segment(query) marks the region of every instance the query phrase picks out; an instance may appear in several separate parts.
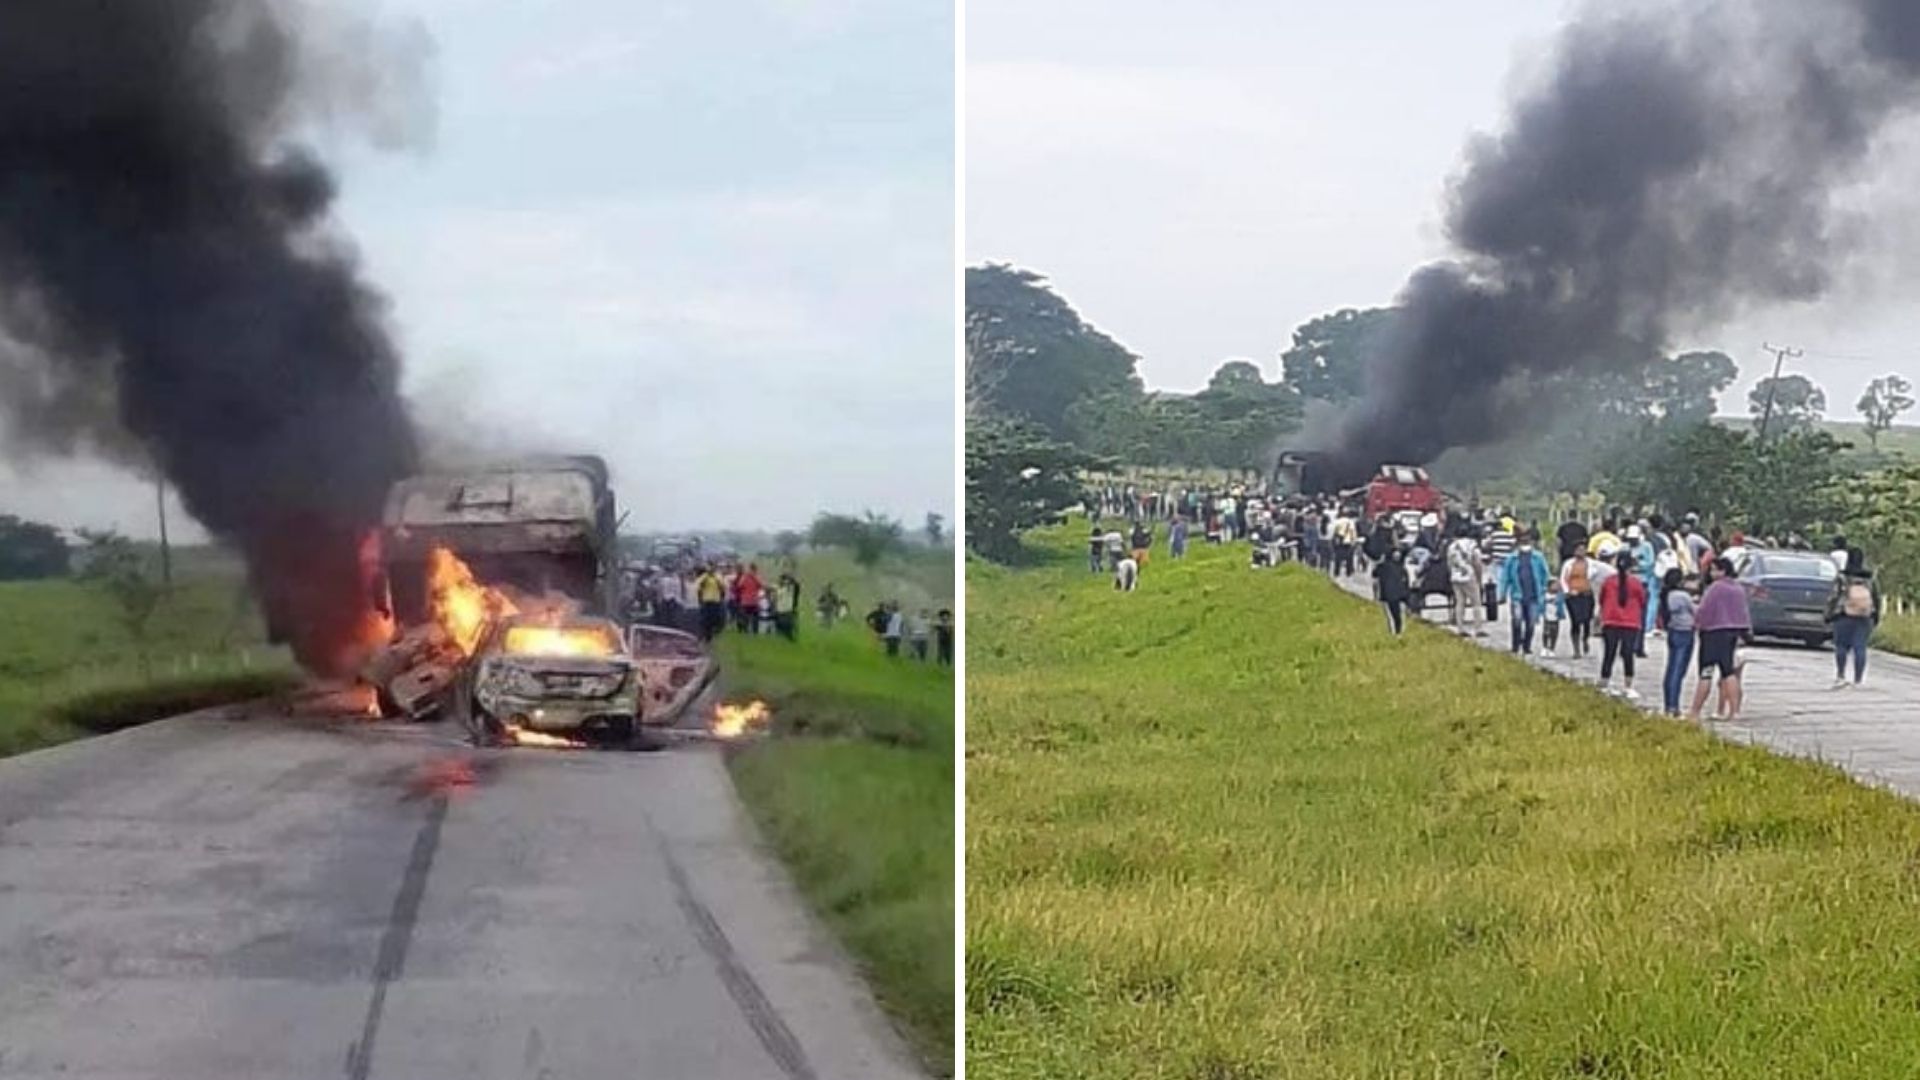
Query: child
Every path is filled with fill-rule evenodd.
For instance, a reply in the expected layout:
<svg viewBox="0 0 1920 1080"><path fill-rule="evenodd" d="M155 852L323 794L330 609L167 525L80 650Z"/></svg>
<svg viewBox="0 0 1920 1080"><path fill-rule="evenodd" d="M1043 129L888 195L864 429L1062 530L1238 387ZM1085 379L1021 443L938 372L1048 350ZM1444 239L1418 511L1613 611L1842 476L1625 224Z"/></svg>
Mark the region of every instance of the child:
<svg viewBox="0 0 1920 1080"><path fill-rule="evenodd" d="M1548 591L1543 614L1543 637L1544 655L1551 657L1555 655L1560 624L1566 610L1566 597L1563 592L1561 582L1556 578L1549 578Z"/></svg>

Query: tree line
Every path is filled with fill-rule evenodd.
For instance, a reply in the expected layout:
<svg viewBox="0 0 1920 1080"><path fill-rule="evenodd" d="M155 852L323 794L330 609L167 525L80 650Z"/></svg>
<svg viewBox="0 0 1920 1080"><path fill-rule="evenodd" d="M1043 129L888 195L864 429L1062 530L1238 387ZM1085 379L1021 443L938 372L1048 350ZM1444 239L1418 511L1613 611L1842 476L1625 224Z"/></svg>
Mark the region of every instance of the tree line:
<svg viewBox="0 0 1920 1080"><path fill-rule="evenodd" d="M1077 498L1083 472L1120 466L1268 470L1285 439L1298 433L1310 408L1336 409L1362 396L1374 358L1394 334L1395 308L1344 309L1305 321L1279 353L1280 382L1267 382L1256 365L1238 360L1221 365L1205 387L1191 394L1150 393L1138 374L1138 357L1088 322L1035 271L989 263L967 270L967 496L969 547L991 559L1016 556L1018 532L1053 519ZM1704 350L1614 365L1602 372L1564 372L1513 390L1510 427L1483 433L1482 446L1452 452L1430 466L1449 489L1527 492L1542 502L1598 498L1615 504L1690 509L1760 535L1851 528L1850 537L1885 536L1883 559L1904 560L1892 546L1913 543L1897 505L1916 477L1901 459L1879 453L1880 439L1914 403L1912 383L1897 374L1874 379L1856 401L1870 448L1863 454L1823 429L1827 392L1801 373L1763 379L1747 394L1748 424L1717 417L1717 401L1739 378L1738 364L1724 352ZM1920 577L1893 571L1906 588L1920 587Z"/></svg>

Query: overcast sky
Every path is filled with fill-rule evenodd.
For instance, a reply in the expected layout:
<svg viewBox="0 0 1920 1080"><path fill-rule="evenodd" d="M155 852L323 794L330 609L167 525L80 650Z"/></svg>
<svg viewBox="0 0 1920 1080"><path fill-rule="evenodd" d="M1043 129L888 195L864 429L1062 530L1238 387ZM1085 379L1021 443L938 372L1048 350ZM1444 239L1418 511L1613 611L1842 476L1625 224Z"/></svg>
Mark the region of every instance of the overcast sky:
<svg viewBox="0 0 1920 1080"><path fill-rule="evenodd" d="M1146 381L1155 388L1197 389L1224 359L1257 360L1271 380L1294 327L1330 310L1390 304L1412 267L1448 252L1440 230L1442 194L1470 132L1497 130L1509 86L1534 67L1571 7L1551 0L1380 0L1363 4L1200 2L1173 5L1145 0L971 0L968 8L966 258L1012 262L1045 273L1082 314L1142 356ZM1701 330L1679 346L1722 348L1740 363L1743 378L1721 407L1743 413L1746 390L1772 360L1759 348L1764 342L1798 344L1808 355L1790 364L1827 388L1830 415L1849 418L1865 382L1891 370L1920 382L1920 312L1909 301L1915 276L1895 270L1913 256L1883 251L1828 304L1748 312L1733 325ZM1903 187L1910 170L1886 169Z"/></svg>
<svg viewBox="0 0 1920 1080"><path fill-rule="evenodd" d="M324 147L341 171L341 217L362 248L370 278L389 293L408 364L407 383L432 427L463 426L478 447L595 451L609 458L631 529L804 525L818 509L889 511L917 526L926 510L952 515L953 493L953 14L951 0L744 0L629 3L622 0L385 0L387 17L419 19L436 42L437 126L431 145L389 157L351 146ZM151 495L102 468L0 469L0 511L149 533Z"/></svg>

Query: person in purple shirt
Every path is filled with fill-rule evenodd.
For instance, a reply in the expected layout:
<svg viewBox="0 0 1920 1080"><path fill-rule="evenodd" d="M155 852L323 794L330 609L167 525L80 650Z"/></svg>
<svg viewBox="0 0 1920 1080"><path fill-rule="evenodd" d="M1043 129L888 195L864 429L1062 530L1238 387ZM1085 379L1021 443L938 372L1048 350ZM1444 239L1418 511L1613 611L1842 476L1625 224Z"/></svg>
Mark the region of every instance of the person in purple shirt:
<svg viewBox="0 0 1920 1080"><path fill-rule="evenodd" d="M1709 565L1709 583L1695 611L1695 624L1699 647L1699 679L1688 715L1691 720L1699 720L1711 687L1713 672L1718 672L1719 697L1717 711L1719 719L1736 720L1743 702L1736 653L1737 642L1751 634L1751 620L1745 591L1734 578L1732 563L1727 557L1719 557Z"/></svg>

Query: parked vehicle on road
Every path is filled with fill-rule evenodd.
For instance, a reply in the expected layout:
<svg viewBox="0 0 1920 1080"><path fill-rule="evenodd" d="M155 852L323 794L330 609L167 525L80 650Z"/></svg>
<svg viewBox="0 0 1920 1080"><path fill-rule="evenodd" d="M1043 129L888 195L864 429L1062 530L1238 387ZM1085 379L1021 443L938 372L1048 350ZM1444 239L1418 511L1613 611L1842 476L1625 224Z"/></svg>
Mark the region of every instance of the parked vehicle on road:
<svg viewBox="0 0 1920 1080"><path fill-rule="evenodd" d="M1795 640L1816 645L1830 641L1832 630L1826 620L1826 608L1838 572L1832 561L1823 553L1749 548L1738 565L1736 579L1746 591L1755 635Z"/></svg>

